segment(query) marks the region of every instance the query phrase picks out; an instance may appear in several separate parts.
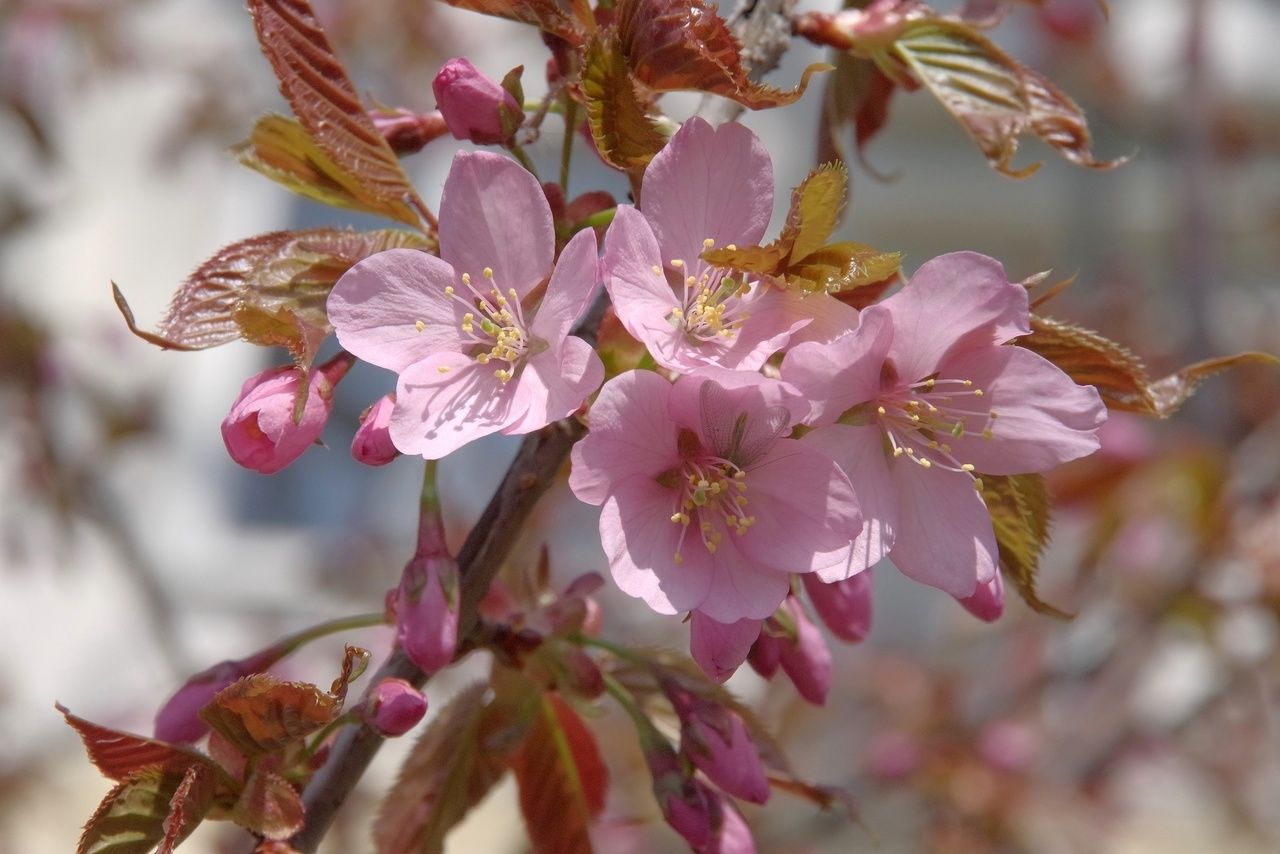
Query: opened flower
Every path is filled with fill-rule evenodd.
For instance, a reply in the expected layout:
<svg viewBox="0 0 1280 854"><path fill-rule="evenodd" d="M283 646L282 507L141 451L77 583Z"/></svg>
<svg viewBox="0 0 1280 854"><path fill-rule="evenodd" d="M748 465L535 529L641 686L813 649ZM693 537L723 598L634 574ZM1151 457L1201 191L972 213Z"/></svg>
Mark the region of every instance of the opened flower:
<svg viewBox="0 0 1280 854"><path fill-rule="evenodd" d="M687 121L648 166L642 182L641 210L620 206L604 242L605 283L621 323L646 346L658 365L687 374L708 365L754 371L788 342L792 332L809 322L809 318L793 318L779 292L762 281L705 262L700 255L708 249L759 244L774 208L772 162L760 141L744 126L730 123L714 129L700 118Z"/></svg>
<svg viewBox="0 0 1280 854"><path fill-rule="evenodd" d="M1009 282L997 260L965 251L927 261L901 291L862 312L858 329L829 344L805 343L789 351L781 369L783 378L803 391L813 406L808 423L817 427L805 439L833 457L856 485L865 521L854 551L855 569L870 567L886 554L905 575L964 599L994 580L998 555L994 531L981 494L981 476L1040 472L1098 449L1097 431L1106 414L1095 388L1078 385L1057 367L1026 348L1003 345L1030 330L1026 288Z"/></svg>
<svg viewBox="0 0 1280 854"><path fill-rule="evenodd" d="M595 235L589 228L574 236L555 263L555 234L550 210L537 180L511 160L490 152L457 153L444 187L440 208L439 258L417 250L392 249L359 262L337 282L328 300L329 317L343 346L363 360L399 373L389 436L400 452L438 459L470 441L492 433L528 434L574 411L603 379L603 367L590 345L567 333L590 297L598 275Z"/></svg>
<svg viewBox="0 0 1280 854"><path fill-rule="evenodd" d="M674 385L653 371L628 371L606 384L590 410L590 433L574 447L570 486L582 501L603 506L599 531L618 587L667 615L696 609L721 624L770 616L789 592L791 574L825 570L844 573L861 520L850 482L830 459L799 441L782 437L809 409L792 386L757 374L707 368L702 375L681 377Z"/></svg>

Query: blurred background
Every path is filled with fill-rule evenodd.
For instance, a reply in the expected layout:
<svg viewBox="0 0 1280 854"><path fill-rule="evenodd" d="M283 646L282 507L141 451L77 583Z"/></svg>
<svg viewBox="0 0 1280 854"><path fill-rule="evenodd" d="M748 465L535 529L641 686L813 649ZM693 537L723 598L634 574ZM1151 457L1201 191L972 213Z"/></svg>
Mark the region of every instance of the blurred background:
<svg viewBox="0 0 1280 854"><path fill-rule="evenodd" d="M224 0L0 0L0 646L0 852L67 851L107 788L52 702L107 725L149 734L154 711L189 674L323 619L379 609L410 551L420 466L412 459L368 470L346 453L360 411L393 386L393 375L362 365L339 389L323 447L272 478L240 470L225 454L218 426L246 377L287 357L241 344L198 353L161 352L129 335L110 298L113 279L149 327L190 270L227 243L273 229L371 221L304 201L238 165L228 153L265 109L285 109L243 9ZM807 707L785 681L769 688L745 667L730 686L759 706L805 778L852 787L862 827L777 792L767 809L746 811L762 851L1266 852L1280 850L1280 626L1280 371L1248 368L1213 380L1169 423L1114 416L1099 455L1057 472L1054 542L1044 561L1042 597L1078 617L1056 622L1012 601L997 625L979 624L948 597L877 569L875 629L863 645L835 649L838 676L826 709ZM1280 351L1280 6L1270 0L1114 0L1109 24L1090 0L1047 0L1040 9L1015 1L994 39L1085 105L1101 159L1134 153L1133 162L1111 173L1084 172L1030 141L1018 162L1047 161L1035 176L1018 182L993 173L957 125L924 93L894 97L888 125L864 153L881 180L856 164L843 237L904 252L908 271L941 252L971 248L1001 259L1014 280L1048 269L1079 280L1047 310L1130 345L1159 376L1190 360L1248 349ZM546 52L531 30L421 0L315 0L316 10L360 89L384 104L431 110L431 77L447 57L464 54L493 78L522 63L529 96L542 92ZM600 850L681 851L655 808L632 732L618 714L594 720L613 776ZM603 566L593 514L558 486L545 498L513 564L549 542L557 584ZM779 222L791 188L815 165L818 92L787 108L744 117L774 154ZM450 534L460 542L515 452L513 440L478 441L441 465ZM450 840L458 852L526 850L513 786L499 787ZM411 738L385 749L326 845L331 853L368 850L368 823ZM638 643L678 645L672 621L606 591L605 633ZM455 144L446 138L405 162L423 197L434 206ZM283 674L326 684L336 671L341 639L288 659ZM604 188L625 199L625 183L580 149L571 191ZM204 825L183 850L242 851L246 840L235 827ZM476 659L430 683L434 708L486 666ZM799 43L769 82L789 87L820 51ZM561 145L554 120L530 154L550 168ZM390 635L373 629L344 638L385 654ZM663 101L679 117L702 107L696 96Z"/></svg>

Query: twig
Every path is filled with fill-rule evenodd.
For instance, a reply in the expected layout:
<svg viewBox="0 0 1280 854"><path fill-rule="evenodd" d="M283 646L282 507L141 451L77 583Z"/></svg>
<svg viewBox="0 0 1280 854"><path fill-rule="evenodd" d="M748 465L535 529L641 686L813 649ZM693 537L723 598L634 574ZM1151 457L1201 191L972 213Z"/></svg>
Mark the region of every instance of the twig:
<svg viewBox="0 0 1280 854"><path fill-rule="evenodd" d="M749 69L749 78L757 80L777 68L791 43L791 16L797 0L742 0L731 17L734 32L742 46L741 55L744 63ZM745 110L742 105L727 99L720 99L704 109L704 117L714 124L735 120Z"/></svg>
<svg viewBox="0 0 1280 854"><path fill-rule="evenodd" d="M527 436L505 477L457 555L461 579L459 637L466 639L477 624L477 607L516 541L516 535L532 512L539 497L551 486L574 444L587 431L582 422L571 416ZM303 795L306 823L290 842L300 854L314 853L344 803L382 745L383 736L366 724L346 728L336 739L326 762L315 774ZM372 687L387 678L401 678L420 688L427 678L398 647L368 683ZM574 332L592 343L608 303L602 292Z"/></svg>

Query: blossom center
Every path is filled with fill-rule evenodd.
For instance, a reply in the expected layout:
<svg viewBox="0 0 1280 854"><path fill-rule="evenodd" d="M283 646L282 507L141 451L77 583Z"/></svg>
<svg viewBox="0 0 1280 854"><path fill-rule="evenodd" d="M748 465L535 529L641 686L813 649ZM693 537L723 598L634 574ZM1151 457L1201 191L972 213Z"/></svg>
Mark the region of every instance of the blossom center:
<svg viewBox="0 0 1280 854"><path fill-rule="evenodd" d="M683 277L683 289L677 291L681 303L668 314L668 321L698 343L732 340L748 318L746 298L752 290L745 277L735 279L727 269L706 265L697 276L688 273L689 266L685 259L670 259L668 265ZM705 251L714 248L715 241L708 237L701 242ZM653 269L654 273L661 276L664 272L656 264ZM730 243L726 248L735 249Z"/></svg>
<svg viewBox="0 0 1280 854"><path fill-rule="evenodd" d="M458 294L453 286L447 286L444 292L446 296L462 304L466 309L460 321L460 328L469 341L474 344L473 357L478 364L487 365L494 361L501 363L494 369L494 376L504 383L509 382L529 350L530 336L517 291L510 287L505 296L494 280L494 272L491 267L484 267L482 276L488 285L488 291L483 291L475 286L469 273L461 274L461 283L468 293Z"/></svg>
<svg viewBox="0 0 1280 854"><path fill-rule="evenodd" d="M686 459L679 468L666 473L660 480L676 490L676 509L669 521L683 527L672 559L678 564L683 562L682 548L692 528L710 555L715 553L723 540L725 528L741 536L756 522L756 517L747 512L748 500L747 472L727 458L706 454ZM692 434L682 431L682 443Z"/></svg>
<svg viewBox="0 0 1280 854"><path fill-rule="evenodd" d="M995 410L981 405L986 392L970 379L930 377L912 384L899 386L883 392L874 404L875 417L884 432L888 449L894 458L906 458L925 469L936 468L968 474L973 480L975 488L982 489L982 481L974 473L975 465L958 459L947 439L973 434L988 440L993 439L993 426L998 416Z"/></svg>

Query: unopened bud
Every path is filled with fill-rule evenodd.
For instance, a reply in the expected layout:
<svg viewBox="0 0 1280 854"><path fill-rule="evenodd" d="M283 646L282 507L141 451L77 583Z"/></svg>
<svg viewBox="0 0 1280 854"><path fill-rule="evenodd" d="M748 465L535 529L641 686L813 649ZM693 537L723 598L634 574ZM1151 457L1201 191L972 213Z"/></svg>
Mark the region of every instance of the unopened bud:
<svg viewBox="0 0 1280 854"><path fill-rule="evenodd" d="M459 613L459 586L456 562L449 555L414 557L406 567L396 596L397 639L409 658L425 673L430 675L450 664L456 651Z"/></svg>
<svg viewBox="0 0 1280 854"><path fill-rule="evenodd" d="M500 84L481 73L465 57L448 60L433 79L433 88L439 109L450 131L455 138L482 144L504 143L509 135L504 132L501 112L504 108L519 114L523 108Z"/></svg>
<svg viewBox="0 0 1280 854"><path fill-rule="evenodd" d="M869 634L872 620L872 581L871 570L866 570L841 581L825 583L814 573L807 573L803 575L805 589L820 619L835 636L847 642L854 643L862 641Z"/></svg>
<svg viewBox="0 0 1280 854"><path fill-rule="evenodd" d="M405 680L397 678L387 678L378 683L369 694L364 710L365 720L382 735L389 737L399 736L409 731L421 721L427 709L427 701L424 695Z"/></svg>
<svg viewBox="0 0 1280 854"><path fill-rule="evenodd" d="M721 623L706 616L699 611L692 611L690 623L690 647L692 657L709 677L720 682L727 680L746 659L751 648L760 633L761 620L743 619L731 624Z"/></svg>
<svg viewBox="0 0 1280 854"><path fill-rule="evenodd" d="M795 635L794 643L785 642L780 651L780 663L802 697L809 702L819 706L825 703L832 679L832 656L821 633L808 616L799 600L789 595L782 605L782 610L787 613L794 627Z"/></svg>
<svg viewBox="0 0 1280 854"><path fill-rule="evenodd" d="M282 647L273 646L245 658L220 662L190 677L157 712L154 730L155 738L172 743L193 743L205 735L210 729L199 716L199 712L210 703L215 695L239 679L265 670L279 660L287 651Z"/></svg>
<svg viewBox="0 0 1280 854"><path fill-rule="evenodd" d="M421 114L400 108L392 109L377 109L369 111L369 115L374 125L397 155L404 156L418 152L430 142L448 133L449 129L442 114L439 110Z"/></svg>
<svg viewBox="0 0 1280 854"><path fill-rule="evenodd" d="M389 427L395 400L395 394L388 394L377 401L363 414L360 426L355 432L351 446L351 453L355 460L366 465L377 466L385 465L395 459L400 453L391 441Z"/></svg>
<svg viewBox="0 0 1280 854"><path fill-rule="evenodd" d="M759 804L767 802L770 792L762 761L742 718L729 708L697 696L670 679L663 679L662 688L681 721L681 751L716 784L732 795Z"/></svg>

